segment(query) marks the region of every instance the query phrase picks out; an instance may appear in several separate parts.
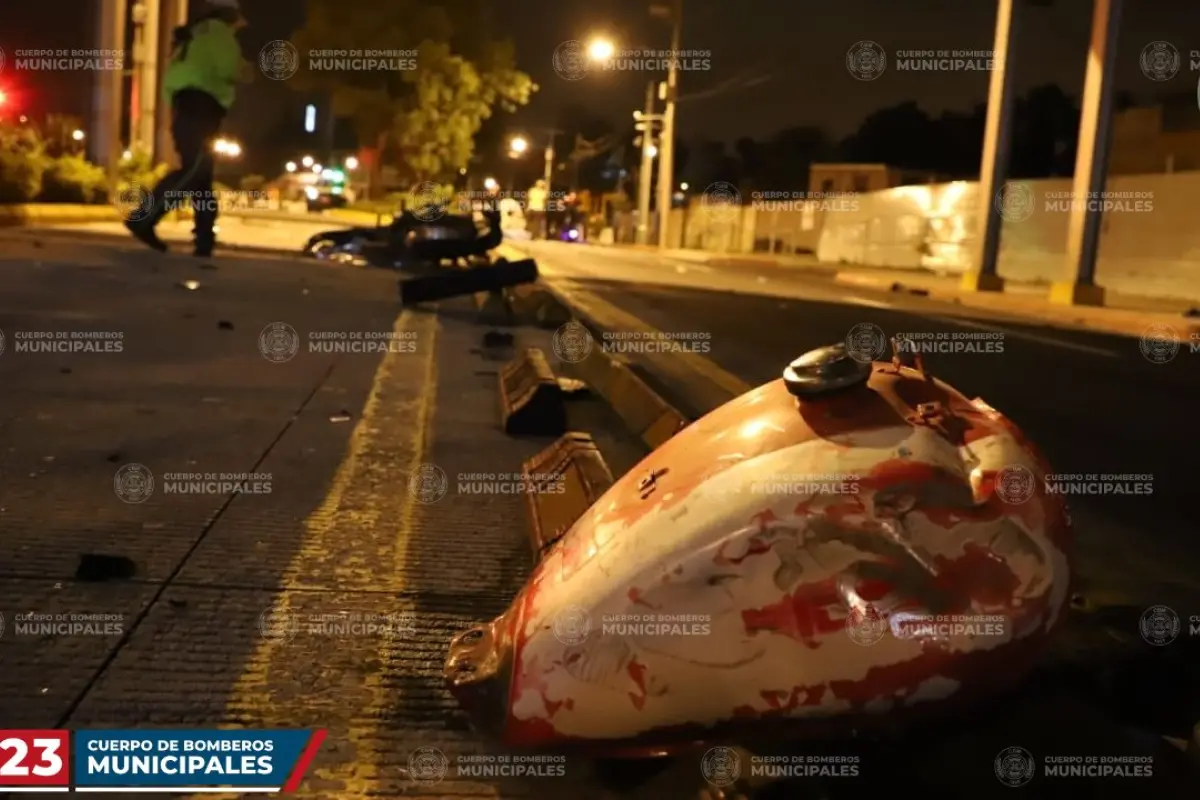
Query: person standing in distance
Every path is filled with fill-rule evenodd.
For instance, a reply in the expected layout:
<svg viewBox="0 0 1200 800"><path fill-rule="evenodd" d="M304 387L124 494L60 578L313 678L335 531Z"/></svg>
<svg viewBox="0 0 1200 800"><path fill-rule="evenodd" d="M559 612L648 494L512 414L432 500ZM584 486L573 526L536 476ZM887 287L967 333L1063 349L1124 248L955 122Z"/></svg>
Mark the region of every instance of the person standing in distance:
<svg viewBox="0 0 1200 800"><path fill-rule="evenodd" d="M172 108L172 136L182 165L164 177L154 189L148 215L125 223L135 237L155 250L166 252L168 248L155 231L157 224L185 196L190 197L194 212L195 232L195 255L209 257L215 245L217 201L213 191L213 142L236 95L237 84L250 78L250 66L243 58L236 32L246 25L238 0L204 0L205 10L193 23L175 29L172 55L163 78L164 96Z"/></svg>

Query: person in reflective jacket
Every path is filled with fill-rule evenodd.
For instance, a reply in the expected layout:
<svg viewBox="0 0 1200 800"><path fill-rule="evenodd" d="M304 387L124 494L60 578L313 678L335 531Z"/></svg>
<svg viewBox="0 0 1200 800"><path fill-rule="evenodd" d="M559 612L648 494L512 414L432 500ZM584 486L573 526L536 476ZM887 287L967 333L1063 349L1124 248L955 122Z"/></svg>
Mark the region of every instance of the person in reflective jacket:
<svg viewBox="0 0 1200 800"><path fill-rule="evenodd" d="M154 231L165 214L190 200L195 216L195 255L210 256L215 244L217 199L213 191L213 142L228 111L235 99L237 84L249 77L249 66L243 58L236 34L246 23L237 0L205 0L206 11L193 22L175 30L173 52L163 78L164 97L172 108L172 134L181 165L162 179L146 202L125 223L134 236L154 249L165 253L167 246Z"/></svg>

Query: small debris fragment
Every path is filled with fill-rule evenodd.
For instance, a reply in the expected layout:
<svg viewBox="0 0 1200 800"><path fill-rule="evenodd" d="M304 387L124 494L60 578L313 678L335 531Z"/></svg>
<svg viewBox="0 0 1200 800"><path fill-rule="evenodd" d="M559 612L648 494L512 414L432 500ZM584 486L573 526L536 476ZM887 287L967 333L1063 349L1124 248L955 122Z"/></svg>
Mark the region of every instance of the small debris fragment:
<svg viewBox="0 0 1200 800"><path fill-rule="evenodd" d="M342 423L350 421L352 419L352 415L348 411L342 410L341 412L330 417L330 421L334 423Z"/></svg>
<svg viewBox="0 0 1200 800"><path fill-rule="evenodd" d="M929 290L922 288L910 288L907 290L909 294L917 296L929 296Z"/></svg>
<svg viewBox="0 0 1200 800"><path fill-rule="evenodd" d="M484 335L483 342L484 347L496 348L497 347L512 347L514 344L514 337L511 333L507 333L498 331L489 331Z"/></svg>
<svg viewBox="0 0 1200 800"><path fill-rule="evenodd" d="M190 291L194 291L198 289L200 285L198 281L190 280L185 280L178 284L179 287Z"/></svg>
<svg viewBox="0 0 1200 800"><path fill-rule="evenodd" d="M114 452L116 453L112 453L106 457L106 460L111 463L117 463L121 461L123 456L118 452Z"/></svg>
<svg viewBox="0 0 1200 800"><path fill-rule="evenodd" d="M60 368L60 374L72 374L72 369L68 367L64 367Z"/></svg>
<svg viewBox="0 0 1200 800"><path fill-rule="evenodd" d="M48 463L53 461L55 460L55 456L44 456L42 460Z"/></svg>
<svg viewBox="0 0 1200 800"><path fill-rule="evenodd" d="M200 266L200 269L205 270L212 270L214 271L218 269L216 265L211 263L206 262Z"/></svg>
<svg viewBox="0 0 1200 800"><path fill-rule="evenodd" d="M187 607L187 603L185 600L175 599L169 599L168 602L171 607L179 609Z"/></svg>
<svg viewBox="0 0 1200 800"><path fill-rule="evenodd" d="M1189 318L1200 317L1200 307L1192 307L1182 312L1182 315Z"/></svg>
<svg viewBox="0 0 1200 800"><path fill-rule="evenodd" d="M307 295L309 294L309 290L306 288L307 289L303 289L301 292L302 295Z"/></svg>
<svg viewBox="0 0 1200 800"><path fill-rule="evenodd" d="M98 554L82 554L75 573L75 579L86 582L103 582L113 580L129 580L136 574L136 566L132 560L126 557Z"/></svg>
<svg viewBox="0 0 1200 800"><path fill-rule="evenodd" d="M896 293L900 293L905 291L904 285L898 282L893 282L890 286L889 291Z"/></svg>
<svg viewBox="0 0 1200 800"><path fill-rule="evenodd" d="M234 328L233 323L226 320L219 320L218 323L218 328L222 330L233 330Z"/></svg>

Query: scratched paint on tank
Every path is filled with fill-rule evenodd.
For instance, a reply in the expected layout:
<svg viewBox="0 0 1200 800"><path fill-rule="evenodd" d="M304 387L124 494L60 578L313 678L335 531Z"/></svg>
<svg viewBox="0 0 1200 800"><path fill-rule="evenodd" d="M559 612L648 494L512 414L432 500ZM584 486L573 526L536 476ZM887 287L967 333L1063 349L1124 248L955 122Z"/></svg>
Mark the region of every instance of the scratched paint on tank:
<svg viewBox="0 0 1200 800"><path fill-rule="evenodd" d="M642 463L645 470L674 443L679 447L658 465L678 467L648 499L601 501L540 565L525 600L518 631L510 723L515 741L556 735L622 739L656 727L687 723L710 724L735 716L782 713L798 717L833 715L855 709L878 711L900 704L944 698L960 688L953 662L958 656L1003 648L1018 638L1041 634L1056 622L1066 597L1068 564L1054 531L1060 526L1045 496L1015 507L1000 503L987 476L1016 463L1042 474L1040 460L1009 433L1008 423L961 399L955 404L974 432L957 445L926 428L896 425L829 434L830 420L817 420L825 437L797 435L795 404L764 401L766 387L743 397L741 413L758 417L757 441L719 443L719 469L699 463L714 451L702 437L687 447L687 431ZM848 609L855 601L879 604L885 611L938 609L944 613L1003 613L1012 620L1002 636L935 643L886 637L864 649L845 632ZM604 635L604 619L643 614L702 617L709 628L703 636ZM834 474L862 478L858 496L795 494L764 488L764 477ZM588 611L592 636L565 644L554 635L554 619L570 606ZM795 445L761 444L790 424ZM747 430L728 424L721 431Z"/></svg>

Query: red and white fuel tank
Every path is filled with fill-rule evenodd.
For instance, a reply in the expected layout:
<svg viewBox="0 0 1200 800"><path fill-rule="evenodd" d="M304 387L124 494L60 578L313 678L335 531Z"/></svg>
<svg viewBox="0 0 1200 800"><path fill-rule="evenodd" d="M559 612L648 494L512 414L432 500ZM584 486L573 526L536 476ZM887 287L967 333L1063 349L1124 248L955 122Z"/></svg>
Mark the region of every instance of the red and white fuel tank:
<svg viewBox="0 0 1200 800"><path fill-rule="evenodd" d="M448 685L475 723L510 747L565 748L575 745L616 753L656 752L673 743L736 739L745 732L781 728L800 734L906 718L911 712L950 706L1009 687L1027 673L1062 618L1069 593L1072 530L1062 498L1044 489L1049 466L1015 425L979 399L971 400L915 365L860 362L839 345L809 353L788 367L782 379L756 388L689 425L612 486L547 553L508 610L491 623L466 631L452 641L445 671Z"/></svg>

